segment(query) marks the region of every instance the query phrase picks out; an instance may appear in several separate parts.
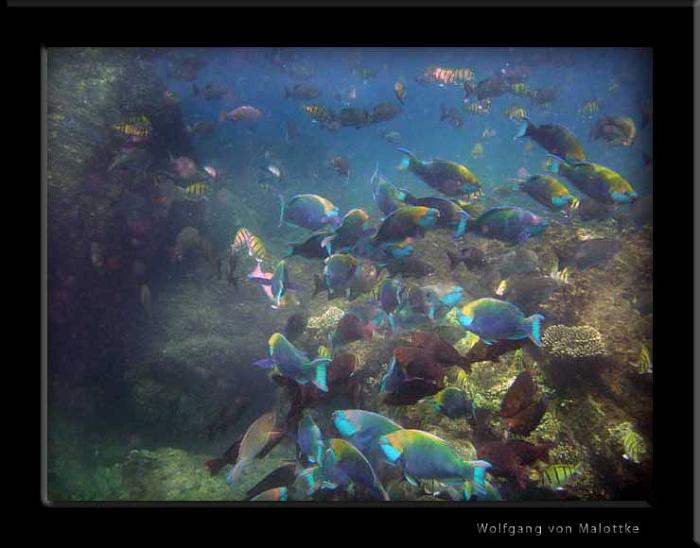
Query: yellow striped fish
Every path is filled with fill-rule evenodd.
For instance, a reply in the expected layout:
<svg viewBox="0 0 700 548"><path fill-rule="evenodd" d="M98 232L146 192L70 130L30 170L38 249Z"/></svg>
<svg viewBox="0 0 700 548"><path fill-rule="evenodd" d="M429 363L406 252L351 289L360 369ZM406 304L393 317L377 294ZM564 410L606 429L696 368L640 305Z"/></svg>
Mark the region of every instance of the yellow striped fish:
<svg viewBox="0 0 700 548"><path fill-rule="evenodd" d="M591 100L585 101L578 111L580 115L585 116L595 114L599 112L602 106L602 101L595 99L597 100Z"/></svg>
<svg viewBox="0 0 700 548"><path fill-rule="evenodd" d="M653 373L653 366L650 353L646 345L642 345L639 357L637 362L630 362L630 364L637 369L639 374Z"/></svg>
<svg viewBox="0 0 700 548"><path fill-rule="evenodd" d="M473 80L475 75L473 71L469 68L455 68L429 67L427 74L428 78L442 85L455 85L460 86L469 81Z"/></svg>
<svg viewBox="0 0 700 548"><path fill-rule="evenodd" d="M525 119L527 117L527 113L523 107L513 105L504 110L504 114L509 120L513 120L518 121Z"/></svg>
<svg viewBox="0 0 700 548"><path fill-rule="evenodd" d="M256 235L251 235L248 241L248 252L250 256L254 256L261 260L264 260L266 256L266 250L264 245L260 239Z"/></svg>
<svg viewBox="0 0 700 548"><path fill-rule="evenodd" d="M527 95L529 91L529 90L526 84L522 83L514 83L516 84L512 84L510 89L512 94L517 95Z"/></svg>
<svg viewBox="0 0 700 548"><path fill-rule="evenodd" d="M642 437L633 430L631 430L623 437L623 445L625 453L623 455L624 459L638 464L646 451Z"/></svg>
<svg viewBox="0 0 700 548"><path fill-rule="evenodd" d="M252 235L247 228L243 227L236 232L233 240L232 249L234 253L239 251L248 245L248 240Z"/></svg>
<svg viewBox="0 0 700 548"><path fill-rule="evenodd" d="M474 103L465 104L464 109L467 113L478 115L485 115L489 113L491 109L491 104L492 104L490 99L484 99L484 100Z"/></svg>
<svg viewBox="0 0 700 548"><path fill-rule="evenodd" d="M118 132L131 137L139 137L144 138L149 136L152 129L152 125L146 116L142 115L133 118L122 123L111 126Z"/></svg>
<svg viewBox="0 0 700 548"><path fill-rule="evenodd" d="M198 182L200 183L194 183L184 188L183 190L186 196L191 199L199 200L204 198L208 192L210 188L206 183Z"/></svg>
<svg viewBox="0 0 700 548"><path fill-rule="evenodd" d="M542 487L559 491L564 489L564 486L567 484L582 472L582 464L580 463L576 465L560 464L551 465L542 470L540 474L539 481Z"/></svg>

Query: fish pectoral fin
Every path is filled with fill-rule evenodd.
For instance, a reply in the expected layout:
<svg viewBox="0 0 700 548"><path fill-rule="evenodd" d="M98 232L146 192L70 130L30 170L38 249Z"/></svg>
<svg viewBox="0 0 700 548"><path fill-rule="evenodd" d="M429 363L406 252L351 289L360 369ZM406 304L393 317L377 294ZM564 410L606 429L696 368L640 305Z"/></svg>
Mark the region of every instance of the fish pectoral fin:
<svg viewBox="0 0 700 548"><path fill-rule="evenodd" d="M406 480L410 484L415 487L419 487L419 484L417 480L405 472L404 471L404 476Z"/></svg>

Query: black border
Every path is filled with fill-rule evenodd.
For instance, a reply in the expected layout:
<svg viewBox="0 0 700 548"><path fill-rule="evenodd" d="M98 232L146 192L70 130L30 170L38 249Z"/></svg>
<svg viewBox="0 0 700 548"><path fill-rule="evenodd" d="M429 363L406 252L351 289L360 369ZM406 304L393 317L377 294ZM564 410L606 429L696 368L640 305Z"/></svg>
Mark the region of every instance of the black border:
<svg viewBox="0 0 700 548"><path fill-rule="evenodd" d="M6 10L5 53L10 62L6 69L6 110L18 118L5 126L13 152L7 161L17 183L6 186L13 202L28 206L29 211L12 224L29 258L23 264L36 264L36 240L29 237L29 219L35 219L39 190L28 181L39 158L36 148L40 126L32 115L39 103L40 46L160 46L242 45L247 46L317 45L322 46L496 46L637 46L654 48L654 163L656 175L654 254L655 335L654 496L651 509L546 508L482 510L452 507L384 509L311 510L312 516L292 508L272 513L246 507L188 509L186 520L172 519L171 512L156 511L46 508L41 502L37 470L39 450L38 421L28 421L20 430L30 439L11 443L25 458L17 459L29 469L13 474L21 481L20 486L50 537L52 532L82 537L87 527L110 525L101 531L103 538L130 532L118 523L126 517L135 518L158 535L190 530L207 543L212 532L229 542L243 542L240 530L254 521L257 532L248 542L270 541L277 532L293 542L335 542L344 536L352 542L378 542L375 531L395 540L423 538L423 542L500 542L504 538L476 536L468 522L486 517L515 524L530 521L631 521L642 524L645 537L568 537L553 540L558 544L571 542L629 544L651 540L674 546L686 545L692 538L693 479L691 349L693 336L689 294L693 286L690 247L692 243L692 104L693 94L692 13L690 8L515 8L502 6L496 9L460 8L430 9L387 1L396 7L323 11L314 8L214 9L16 9ZM37 401L38 372L25 363L30 377L24 408ZM517 537L510 542L543 544L545 538ZM26 344L23 363L34 347L31 338ZM36 285L18 295L36 295ZM87 538L100 542L91 532ZM31 308L25 299L23 310Z"/></svg>

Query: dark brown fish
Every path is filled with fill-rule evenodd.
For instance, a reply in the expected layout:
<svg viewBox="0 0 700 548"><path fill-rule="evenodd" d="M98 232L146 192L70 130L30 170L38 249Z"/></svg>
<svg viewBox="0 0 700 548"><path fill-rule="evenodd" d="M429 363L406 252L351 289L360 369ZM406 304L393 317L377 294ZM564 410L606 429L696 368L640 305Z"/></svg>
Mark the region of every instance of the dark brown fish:
<svg viewBox="0 0 700 548"><path fill-rule="evenodd" d="M468 269L472 269L484 265L486 262L485 254L478 248L474 247L467 247L462 249L461 249L459 253L454 253L450 251L446 251L446 253L450 262L450 269L452 270L462 262Z"/></svg>
<svg viewBox="0 0 700 548"><path fill-rule="evenodd" d="M491 345L487 345L481 341L478 341L467 353L463 358L465 362L469 364L484 361L496 361L502 355L522 347L524 340L502 340ZM463 366L468 372L470 368Z"/></svg>
<svg viewBox="0 0 700 548"><path fill-rule="evenodd" d="M507 427L510 432L519 435L526 436L539 425L543 416L547 409L547 403L543 400L539 400L529 405L515 415L506 420Z"/></svg>
<svg viewBox="0 0 700 548"><path fill-rule="evenodd" d="M296 478L296 464L292 462L280 466L269 473L255 485L247 491L246 496L244 500L250 500L263 492L276 487L290 487Z"/></svg>
<svg viewBox="0 0 700 548"><path fill-rule="evenodd" d="M336 348L352 342L364 339L370 341L373 336L373 329L372 324L364 322L354 314L350 313L346 313L338 323L331 339L332 348Z"/></svg>
<svg viewBox="0 0 700 548"><path fill-rule="evenodd" d="M480 446L477 453L479 459L485 460L491 464L489 471L493 475L517 480L519 486L524 489L527 484L527 470L512 447L503 442L499 441L486 443Z"/></svg>
<svg viewBox="0 0 700 548"><path fill-rule="evenodd" d="M418 331L411 334L411 342L416 346L431 354L434 359L443 366L448 367L454 365L467 364L459 352L450 344L442 339L437 333L422 331Z"/></svg>
<svg viewBox="0 0 700 548"><path fill-rule="evenodd" d="M478 100L496 97L503 95L508 91L509 87L508 83L503 79L499 77L495 77L480 81L477 85L476 90L476 95Z"/></svg>
<svg viewBox="0 0 700 548"><path fill-rule="evenodd" d="M394 355L398 363L409 377L425 379L437 382L441 380L444 375L442 365L434 359L432 353L421 348L410 346L401 346L394 349Z"/></svg>
<svg viewBox="0 0 700 548"><path fill-rule="evenodd" d="M527 315L531 314L537 306L546 301L550 296L554 290L560 286L559 282L548 276L534 275L513 275L507 281L507 287L501 298L518 306Z"/></svg>
<svg viewBox="0 0 700 548"><path fill-rule="evenodd" d="M393 103L380 103L374 107L369 116L370 123L377 123L391 120L397 117L401 112L401 107Z"/></svg>
<svg viewBox="0 0 700 548"><path fill-rule="evenodd" d="M521 463L527 466L533 465L538 460L549 464L549 451L553 445L549 443L533 444L524 440L511 439L505 442L506 446L510 448L514 452Z"/></svg>
<svg viewBox="0 0 700 548"><path fill-rule="evenodd" d="M344 108L339 113L339 120L341 125L345 127L354 127L358 129L367 126L370 122L370 115L367 110L356 108Z"/></svg>
<svg viewBox="0 0 700 548"><path fill-rule="evenodd" d="M359 362L358 358L354 354L348 353L340 353L334 357L328 367L327 382L329 388L329 392L331 392L336 388L350 379L358 368Z"/></svg>
<svg viewBox="0 0 700 548"><path fill-rule="evenodd" d="M434 269L430 264L415 257L407 257L392 260L386 263L385 267L388 272L390 277L400 274L404 277L410 277L421 278L434 273Z"/></svg>
<svg viewBox="0 0 700 548"><path fill-rule="evenodd" d="M416 378L412 379L408 379L400 383L398 388L395 392L383 395L383 402L388 405L413 405L423 398L434 395L442 389L441 384L425 379Z"/></svg>
<svg viewBox="0 0 700 548"><path fill-rule="evenodd" d="M307 317L302 312L296 312L289 316L283 330L286 338L290 341L294 341L302 335L307 325Z"/></svg>
<svg viewBox="0 0 700 548"><path fill-rule="evenodd" d="M576 211L581 220L586 221L607 219L611 214L610 208L593 199L582 199Z"/></svg>
<svg viewBox="0 0 700 548"><path fill-rule="evenodd" d="M501 403L500 414L503 417L513 417L531 404L536 392L536 386L532 378L532 374L529 370L525 370L518 375L505 394Z"/></svg>
<svg viewBox="0 0 700 548"><path fill-rule="evenodd" d="M573 264L578 268L582 270L590 267L603 265L609 261L621 248L621 244L618 240L610 238L597 238L576 242L567 246L559 253L562 265Z"/></svg>

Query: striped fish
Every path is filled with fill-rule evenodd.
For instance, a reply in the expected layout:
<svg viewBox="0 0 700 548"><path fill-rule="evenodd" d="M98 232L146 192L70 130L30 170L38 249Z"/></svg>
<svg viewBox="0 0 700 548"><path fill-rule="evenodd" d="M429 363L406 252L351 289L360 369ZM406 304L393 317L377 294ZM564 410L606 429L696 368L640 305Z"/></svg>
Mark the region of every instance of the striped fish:
<svg viewBox="0 0 700 548"><path fill-rule="evenodd" d="M646 450L642 437L633 430L631 430L623 437L623 444L625 453L623 455L623 459L639 464Z"/></svg>
<svg viewBox="0 0 700 548"><path fill-rule="evenodd" d="M465 104L463 109L468 113L476 115L485 115L489 113L491 109L492 104L491 100L487 98L477 102L473 103Z"/></svg>
<svg viewBox="0 0 700 548"><path fill-rule="evenodd" d="M264 245L258 237L254 235L250 235L247 244L249 256L254 256L261 260L264 260L266 256L266 250Z"/></svg>
<svg viewBox="0 0 700 548"><path fill-rule="evenodd" d="M332 353L328 347L322 345L318 347L317 353L317 357L330 358L332 357Z"/></svg>
<svg viewBox="0 0 700 548"><path fill-rule="evenodd" d="M565 485L571 481L576 476L580 475L582 471L582 464L580 463L576 465L560 464L550 465L541 471L539 481L542 487L559 491L563 490Z"/></svg>
<svg viewBox="0 0 700 548"><path fill-rule="evenodd" d="M236 232L233 241L232 248L232 252L237 252L244 248L248 246L249 239L252 235L247 228L243 227Z"/></svg>
<svg viewBox="0 0 700 548"><path fill-rule="evenodd" d="M235 253L245 248L247 248L249 256L253 256L260 260L264 260L266 256L266 249L260 238L254 235L246 228L242 226L235 235L232 246L232 252Z"/></svg>
<svg viewBox="0 0 700 548"><path fill-rule="evenodd" d="M206 183L198 182L199 183L194 183L188 186L183 189L184 193L188 198L196 200L204 199L210 188Z"/></svg>
<svg viewBox="0 0 700 548"><path fill-rule="evenodd" d="M325 123L332 122L335 118L332 112L330 112L322 106L317 104L313 104L311 105L306 105L302 106L302 110L309 115L309 116L314 122L318 122Z"/></svg>
<svg viewBox="0 0 700 548"><path fill-rule="evenodd" d="M428 69L427 74L428 78L442 85L450 85L461 86L466 82L473 80L475 75L472 69L466 68L454 68L432 67Z"/></svg>
<svg viewBox="0 0 700 548"><path fill-rule="evenodd" d="M649 374L653 373L653 366L651 356L649 351L646 345L642 345L640 352L639 358L637 362L630 362L630 366L631 365L636 368L639 374Z"/></svg>
<svg viewBox="0 0 700 548"><path fill-rule="evenodd" d="M111 126L118 132L131 137L139 137L144 138L149 136L152 129L152 125L146 116L141 115L122 123Z"/></svg>

